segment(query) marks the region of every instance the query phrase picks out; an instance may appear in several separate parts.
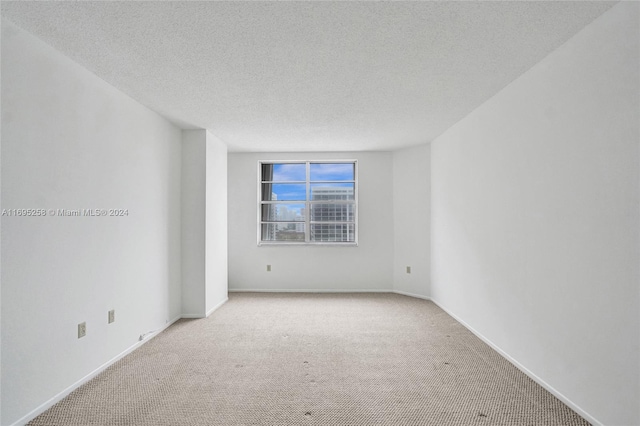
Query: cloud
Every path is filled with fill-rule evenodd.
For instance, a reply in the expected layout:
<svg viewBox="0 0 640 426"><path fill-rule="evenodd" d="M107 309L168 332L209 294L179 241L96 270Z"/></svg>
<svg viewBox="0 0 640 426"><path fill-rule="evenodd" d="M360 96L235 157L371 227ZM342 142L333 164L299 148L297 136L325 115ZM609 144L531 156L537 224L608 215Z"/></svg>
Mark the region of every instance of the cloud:
<svg viewBox="0 0 640 426"><path fill-rule="evenodd" d="M352 163L311 163L311 181L326 180L333 181L354 180L354 168Z"/></svg>
<svg viewBox="0 0 640 426"><path fill-rule="evenodd" d="M310 167L311 181L337 181L354 180L354 168L352 163L311 163ZM273 172L273 181L306 181L306 165L303 163L274 163Z"/></svg>
<svg viewBox="0 0 640 426"><path fill-rule="evenodd" d="M272 188L272 192L276 194L279 201L288 200L306 200L306 186L303 184L274 184Z"/></svg>
<svg viewBox="0 0 640 426"><path fill-rule="evenodd" d="M274 166L273 181L306 181L306 165L298 163L275 163Z"/></svg>

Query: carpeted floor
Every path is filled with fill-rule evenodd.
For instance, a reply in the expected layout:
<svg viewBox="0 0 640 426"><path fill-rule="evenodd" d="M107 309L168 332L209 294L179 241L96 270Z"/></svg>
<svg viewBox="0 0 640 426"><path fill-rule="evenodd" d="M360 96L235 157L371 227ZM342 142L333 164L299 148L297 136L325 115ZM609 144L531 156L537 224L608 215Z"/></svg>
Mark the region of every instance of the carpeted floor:
<svg viewBox="0 0 640 426"><path fill-rule="evenodd" d="M150 425L468 425L589 425L583 419L517 369L431 302L393 294L284 294L232 293L228 302L206 320L181 320L32 421L29 425Z"/></svg>

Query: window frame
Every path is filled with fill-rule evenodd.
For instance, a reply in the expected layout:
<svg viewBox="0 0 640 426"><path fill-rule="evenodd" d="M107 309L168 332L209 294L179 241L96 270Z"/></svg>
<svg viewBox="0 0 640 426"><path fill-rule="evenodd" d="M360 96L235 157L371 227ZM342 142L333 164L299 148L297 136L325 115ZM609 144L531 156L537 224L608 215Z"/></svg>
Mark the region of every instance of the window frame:
<svg viewBox="0 0 640 426"><path fill-rule="evenodd" d="M342 159L338 160L328 159L318 159L314 160L259 160L257 166L257 246L279 246L283 245L306 246L328 246L351 247L358 246L359 225L358 220L359 213L358 160L354 159ZM262 209L264 205L288 204L286 203L305 204L305 214L304 221L298 222L304 224L305 234L305 241L262 241L262 225L271 222L262 220ZM343 242L335 241L311 241L311 225L317 223L311 220L311 208L312 204L347 204L352 205L354 209L353 222L347 221L339 221L323 222L323 224L354 224L354 241ZM306 169L306 181L262 181L262 164L304 164ZM302 201L281 200L275 201L264 201L262 191L263 183L280 184L306 184L306 199ZM342 181L311 181L310 170L312 164L353 164L354 170L354 179ZM353 183L354 193L353 200L342 201L338 200L311 200L311 186L318 183Z"/></svg>

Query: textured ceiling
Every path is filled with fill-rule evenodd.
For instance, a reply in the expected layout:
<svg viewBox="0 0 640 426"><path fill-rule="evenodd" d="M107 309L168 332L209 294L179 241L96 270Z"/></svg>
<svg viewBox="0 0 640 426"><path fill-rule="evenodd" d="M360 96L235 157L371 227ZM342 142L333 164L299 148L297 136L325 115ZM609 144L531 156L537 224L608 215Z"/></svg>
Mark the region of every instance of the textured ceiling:
<svg viewBox="0 0 640 426"><path fill-rule="evenodd" d="M614 4L610 2L183 2L2 2L2 15L40 38L125 93L184 128L206 128L228 145L231 151L314 151L389 150L431 141L571 37Z"/></svg>

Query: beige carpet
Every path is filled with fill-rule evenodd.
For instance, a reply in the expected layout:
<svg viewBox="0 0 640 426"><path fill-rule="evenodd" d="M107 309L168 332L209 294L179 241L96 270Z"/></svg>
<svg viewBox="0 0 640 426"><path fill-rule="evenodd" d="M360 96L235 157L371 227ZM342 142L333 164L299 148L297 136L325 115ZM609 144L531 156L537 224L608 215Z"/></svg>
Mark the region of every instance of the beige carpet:
<svg viewBox="0 0 640 426"><path fill-rule="evenodd" d="M527 377L431 302L392 294L280 294L232 293L228 302L207 319L180 321L114 365L30 423L36 425L437 425L588 425L584 420L553 396Z"/></svg>

